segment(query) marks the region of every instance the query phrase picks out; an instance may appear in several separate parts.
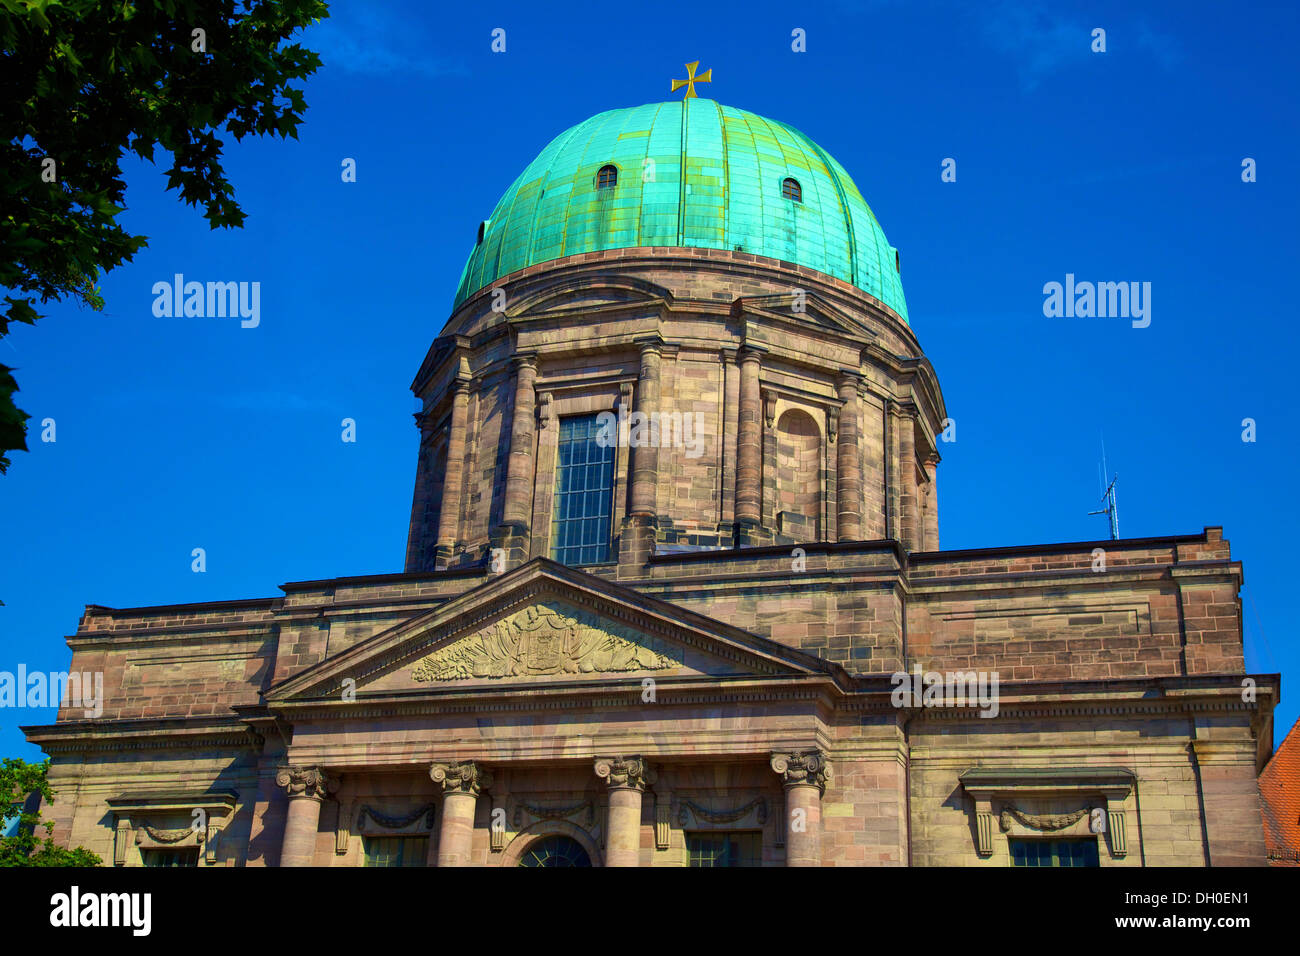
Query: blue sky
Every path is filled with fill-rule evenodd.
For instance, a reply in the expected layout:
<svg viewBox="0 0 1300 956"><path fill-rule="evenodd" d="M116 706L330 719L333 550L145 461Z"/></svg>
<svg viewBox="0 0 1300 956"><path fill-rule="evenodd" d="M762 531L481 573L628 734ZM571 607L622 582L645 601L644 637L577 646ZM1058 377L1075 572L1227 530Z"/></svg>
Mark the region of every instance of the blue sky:
<svg viewBox="0 0 1300 956"><path fill-rule="evenodd" d="M1296 8L1214 4L962 3L467 5L433 14L426 3L335 2L333 19L306 36L327 62L305 88L310 108L299 141L230 145L226 165L249 220L242 231L216 232L165 188L160 168L128 161L128 227L150 237L149 247L104 280L104 313L52 304L47 318L0 341L0 361L18 368L19 404L33 415L31 446L0 482L0 670L62 670L84 604L126 606L272 596L283 581L401 570L417 452L409 382L445 319L477 226L522 167L558 132L601 110L669 99L668 82L696 58L715 78L702 94L797 126L845 165L897 248L913 327L937 370L957 433L940 466L941 540L946 549L1105 538L1096 468L1103 438L1118 484L1123 536L1189 534L1220 524L1246 569L1243 599L1248 669L1300 675L1300 656L1289 630L1289 559L1300 530L1289 496L1298 461L1290 433L1296 353L1290 279L1298 253ZM244 330L236 320L155 318L151 287L179 272L195 279L261 282L261 324ZM1043 286L1065 278L1152 283L1151 321L1043 317ZM0 754L38 758L16 726L52 721L54 710L0 710ZM1285 699L1276 714L1279 738L1296 719L1297 703ZM341 182L342 158L357 159L358 182ZM1243 158L1257 160L1258 182L1241 182ZM356 419L357 442L340 441L342 418ZM1089 51L1094 27L1106 29L1106 53ZM940 163L957 160L957 182L941 183ZM39 441L43 418L55 419L57 442ZM206 549L207 572L190 571L194 547ZM495 27L506 29L506 53L489 51ZM806 30L807 52L791 52L792 29ZM1257 442L1240 440L1246 417L1257 421Z"/></svg>

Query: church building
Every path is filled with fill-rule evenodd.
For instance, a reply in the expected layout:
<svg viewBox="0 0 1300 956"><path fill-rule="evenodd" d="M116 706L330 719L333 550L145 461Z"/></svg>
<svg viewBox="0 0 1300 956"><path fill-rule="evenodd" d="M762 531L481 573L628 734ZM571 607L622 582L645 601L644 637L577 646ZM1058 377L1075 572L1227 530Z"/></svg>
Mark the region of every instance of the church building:
<svg viewBox="0 0 1300 956"><path fill-rule="evenodd" d="M97 852L111 866L1263 866L1266 852L1256 774L1270 753L1277 675L1246 675L1239 594L1243 573L1219 527L1177 536L943 551L937 482L950 412L905 305L898 256L847 170L796 127L693 95L682 100L603 112L559 134L529 163L482 222L465 227L469 255L447 322L416 370L418 449L404 571L281 584L279 597L130 608L88 606L72 638L70 671L104 674L103 713L92 717L66 703L54 724L23 729L52 759L54 839Z"/></svg>

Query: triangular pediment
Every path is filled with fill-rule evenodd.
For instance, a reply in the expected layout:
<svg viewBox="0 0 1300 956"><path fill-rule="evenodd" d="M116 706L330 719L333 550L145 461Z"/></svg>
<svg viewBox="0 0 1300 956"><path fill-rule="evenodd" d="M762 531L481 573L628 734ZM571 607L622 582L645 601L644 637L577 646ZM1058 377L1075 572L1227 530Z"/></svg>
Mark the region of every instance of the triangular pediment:
<svg viewBox="0 0 1300 956"><path fill-rule="evenodd" d="M744 313L774 321L809 326L837 333L875 338L875 333L854 317L814 292L806 291L801 293L782 293L760 296L746 296L741 301Z"/></svg>
<svg viewBox="0 0 1300 956"><path fill-rule="evenodd" d="M673 296L667 288L632 275L612 275L606 278L574 277L547 285L544 289L511 303L506 314L512 320L567 314L572 312L645 306L671 307Z"/></svg>
<svg viewBox="0 0 1300 956"><path fill-rule="evenodd" d="M440 692L622 681L639 682L649 676L661 681L784 679L838 672L833 664L604 580L541 558L491 580L442 606L390 628L270 689L267 703L337 698L346 690L358 699L435 694Z"/></svg>

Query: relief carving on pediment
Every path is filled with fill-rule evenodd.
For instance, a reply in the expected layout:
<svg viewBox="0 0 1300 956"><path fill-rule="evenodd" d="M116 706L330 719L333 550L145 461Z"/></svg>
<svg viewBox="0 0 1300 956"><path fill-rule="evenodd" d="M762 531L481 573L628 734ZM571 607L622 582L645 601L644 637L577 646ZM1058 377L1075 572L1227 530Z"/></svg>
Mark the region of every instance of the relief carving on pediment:
<svg viewBox="0 0 1300 956"><path fill-rule="evenodd" d="M488 678L608 673L667 669L682 665L680 652L640 633L630 626L615 624L593 613L550 603L542 603L525 608L419 660L412 668L412 679L422 682Z"/></svg>

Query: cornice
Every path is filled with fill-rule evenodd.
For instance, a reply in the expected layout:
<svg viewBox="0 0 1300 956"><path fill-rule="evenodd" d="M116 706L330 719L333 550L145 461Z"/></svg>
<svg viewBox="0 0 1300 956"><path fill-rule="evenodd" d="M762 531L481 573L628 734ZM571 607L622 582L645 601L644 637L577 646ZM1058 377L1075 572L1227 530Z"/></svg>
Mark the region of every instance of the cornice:
<svg viewBox="0 0 1300 956"><path fill-rule="evenodd" d="M68 721L49 725L21 727L29 742L41 747L48 754L131 751L164 749L191 750L218 748L261 750L264 738L247 723L236 718L199 718L169 717L152 719L134 718L115 720Z"/></svg>

